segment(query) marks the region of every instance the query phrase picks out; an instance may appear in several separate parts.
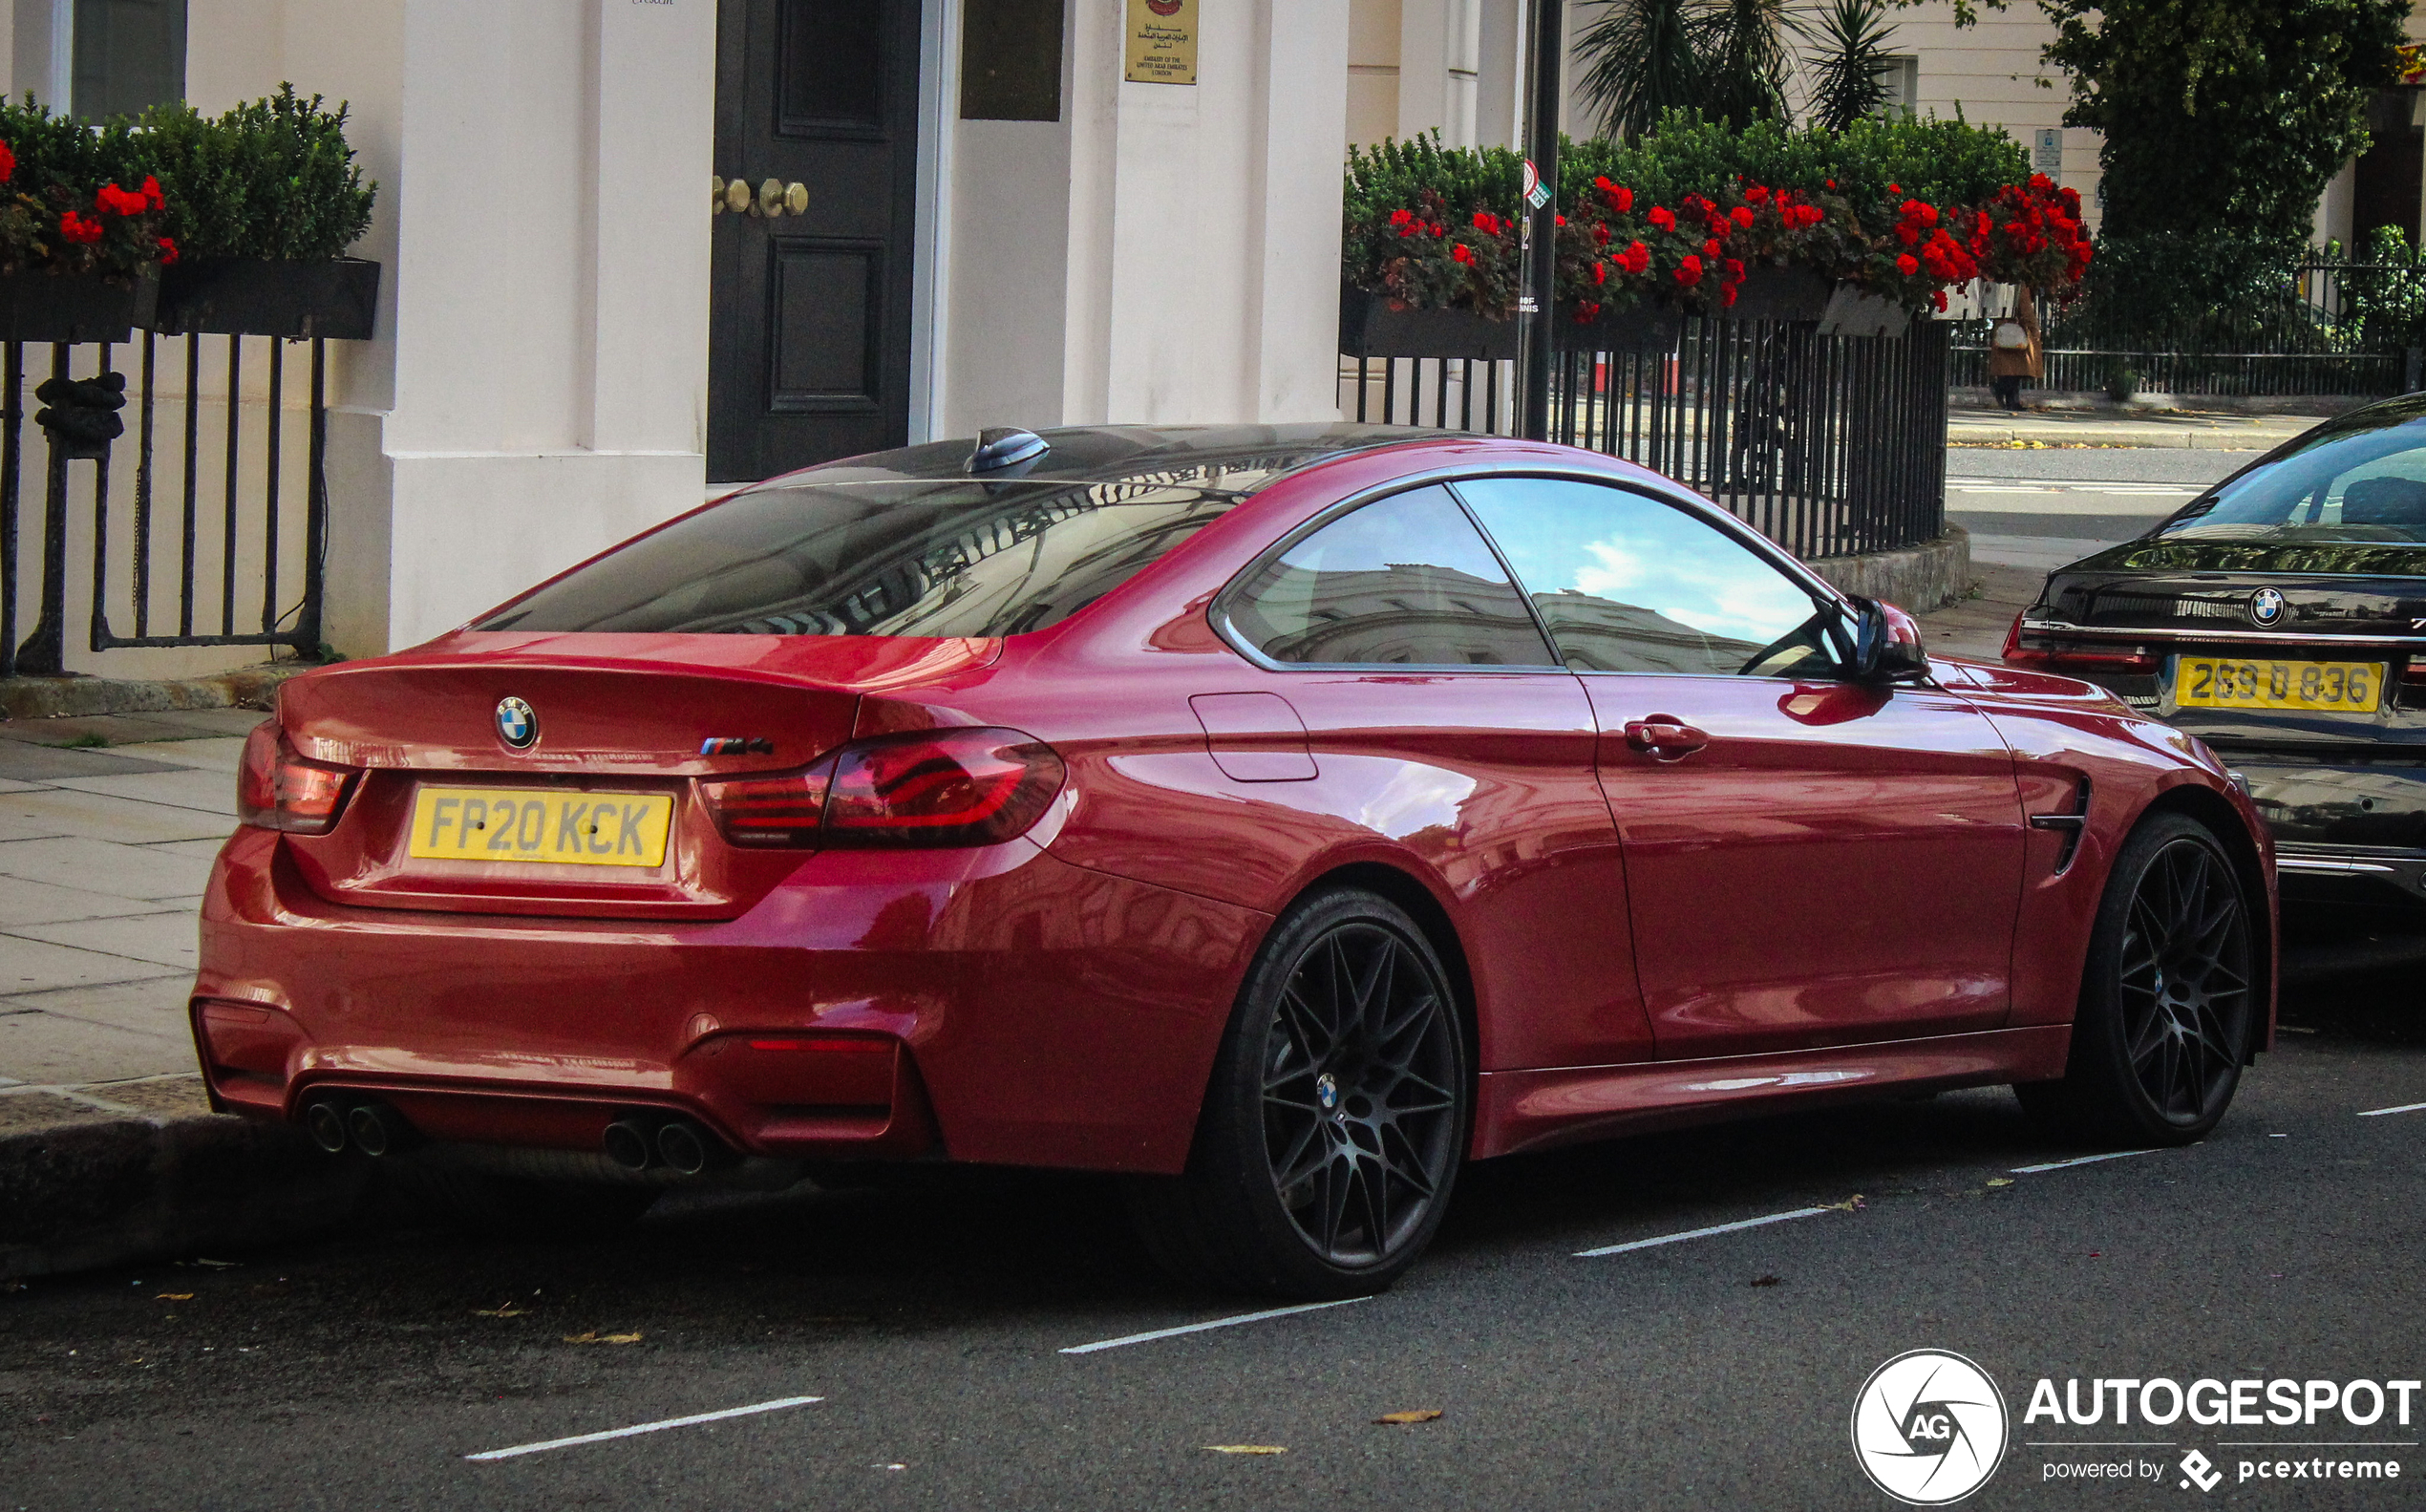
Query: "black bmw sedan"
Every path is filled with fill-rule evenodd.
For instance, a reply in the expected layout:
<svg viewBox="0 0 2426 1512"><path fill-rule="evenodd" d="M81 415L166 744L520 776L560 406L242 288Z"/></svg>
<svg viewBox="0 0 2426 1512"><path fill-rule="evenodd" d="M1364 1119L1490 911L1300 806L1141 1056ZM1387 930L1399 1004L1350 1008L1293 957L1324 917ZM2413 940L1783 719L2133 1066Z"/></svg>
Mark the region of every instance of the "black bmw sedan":
<svg viewBox="0 0 2426 1512"><path fill-rule="evenodd" d="M2380 402L2320 425L2233 474L2144 535L2056 570L2008 635L2006 660L2090 679L2205 741L2239 774L2274 830L2284 900L2401 905L2426 914L2426 394Z"/></svg>

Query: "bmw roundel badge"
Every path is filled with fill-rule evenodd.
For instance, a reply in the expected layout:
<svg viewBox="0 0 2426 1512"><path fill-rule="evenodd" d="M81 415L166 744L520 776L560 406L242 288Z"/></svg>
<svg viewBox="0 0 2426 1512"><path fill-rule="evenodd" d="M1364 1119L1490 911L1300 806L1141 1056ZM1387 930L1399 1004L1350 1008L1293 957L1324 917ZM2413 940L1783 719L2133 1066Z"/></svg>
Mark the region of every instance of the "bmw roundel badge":
<svg viewBox="0 0 2426 1512"><path fill-rule="evenodd" d="M539 733L538 719L534 710L526 701L517 696L506 696L496 706L495 720L500 738L510 748L517 751L528 750L535 742Z"/></svg>
<svg viewBox="0 0 2426 1512"><path fill-rule="evenodd" d="M2263 628L2274 626L2283 619L2287 606L2286 598L2279 590L2269 587L2257 589L2252 595L2245 610L2251 623Z"/></svg>

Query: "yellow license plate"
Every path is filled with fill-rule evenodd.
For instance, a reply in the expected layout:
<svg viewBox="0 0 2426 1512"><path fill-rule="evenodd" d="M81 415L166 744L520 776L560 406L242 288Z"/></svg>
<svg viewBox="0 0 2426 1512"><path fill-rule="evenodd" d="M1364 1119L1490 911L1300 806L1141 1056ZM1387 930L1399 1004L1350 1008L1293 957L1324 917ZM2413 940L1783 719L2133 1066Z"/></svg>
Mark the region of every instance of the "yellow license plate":
<svg viewBox="0 0 2426 1512"><path fill-rule="evenodd" d="M419 859L556 863L655 868L665 860L673 805L672 796L520 789L484 789L423 786L416 791L408 854Z"/></svg>
<svg viewBox="0 0 2426 1512"><path fill-rule="evenodd" d="M2181 707L2355 712L2373 712L2377 708L2385 679L2385 664L2193 657L2180 658L2175 680L2176 704Z"/></svg>

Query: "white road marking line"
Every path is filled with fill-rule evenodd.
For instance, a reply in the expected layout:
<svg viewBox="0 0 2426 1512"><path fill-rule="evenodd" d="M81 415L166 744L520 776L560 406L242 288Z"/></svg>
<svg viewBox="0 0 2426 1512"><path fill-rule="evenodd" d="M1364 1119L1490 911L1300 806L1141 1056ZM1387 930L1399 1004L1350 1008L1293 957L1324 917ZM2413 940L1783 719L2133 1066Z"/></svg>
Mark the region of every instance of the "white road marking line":
<svg viewBox="0 0 2426 1512"><path fill-rule="evenodd" d="M823 1397L811 1395L781 1398L734 1408L467 1455L462 1457L468 1460L488 1461L657 1432L666 1430L819 1403Z"/></svg>
<svg viewBox="0 0 2426 1512"><path fill-rule="evenodd" d="M2364 1111L2357 1114L2358 1117L2375 1117L2417 1111L2426 1111L2426 1102L2409 1104Z"/></svg>
<svg viewBox="0 0 2426 1512"><path fill-rule="evenodd" d="M1062 1349L1058 1352L1065 1354L1083 1354L1213 1330L1369 1301L1371 1297L1357 1297L1332 1301L1298 1305L1123 1336Z"/></svg>
<svg viewBox="0 0 2426 1512"><path fill-rule="evenodd" d="M2154 1148L2096 1154L2054 1161L2011 1168L2011 1174L2035 1174L2095 1162L2158 1152Z"/></svg>
<svg viewBox="0 0 2426 1512"><path fill-rule="evenodd" d="M1716 1225L1575 1252L1575 1258L1592 1258L1637 1250L1732 1232L1777 1223L1815 1216L1839 1209L1824 1207L1807 1207Z"/></svg>

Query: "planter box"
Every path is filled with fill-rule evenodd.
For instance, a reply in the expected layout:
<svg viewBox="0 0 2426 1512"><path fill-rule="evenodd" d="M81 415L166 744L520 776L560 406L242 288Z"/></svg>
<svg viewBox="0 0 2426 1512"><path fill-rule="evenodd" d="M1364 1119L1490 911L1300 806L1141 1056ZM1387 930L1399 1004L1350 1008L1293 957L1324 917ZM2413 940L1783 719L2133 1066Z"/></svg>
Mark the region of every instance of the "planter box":
<svg viewBox="0 0 2426 1512"><path fill-rule="evenodd" d="M1386 296L1360 289L1342 287L1338 351L1351 356L1511 360L1518 356L1518 323L1514 320L1493 321L1468 310L1393 310Z"/></svg>
<svg viewBox="0 0 2426 1512"><path fill-rule="evenodd" d="M1907 334L1913 313L1903 304L1880 295L1865 293L1850 283L1838 285L1820 321L1819 335L1900 338Z"/></svg>
<svg viewBox="0 0 2426 1512"><path fill-rule="evenodd" d="M1624 311L1604 316L1586 325L1564 317L1555 324L1557 350L1620 352L1673 352L1679 346L1685 316L1677 307L1657 301L1645 301Z"/></svg>
<svg viewBox="0 0 2426 1512"><path fill-rule="evenodd" d="M164 270L153 330L164 334L202 333L365 340L372 335L381 266L375 262L349 258L321 263L226 258L198 258L178 263Z"/></svg>
<svg viewBox="0 0 2426 1512"><path fill-rule="evenodd" d="M1736 304L1716 312L1720 317L1739 320L1817 321L1823 317L1836 287L1832 280L1810 268L1763 266L1750 269L1738 288Z"/></svg>
<svg viewBox="0 0 2426 1512"><path fill-rule="evenodd" d="M133 327L149 323L160 287L155 279L122 279L94 274L68 275L37 272L0 275L0 341L50 343L122 342L130 338Z"/></svg>

